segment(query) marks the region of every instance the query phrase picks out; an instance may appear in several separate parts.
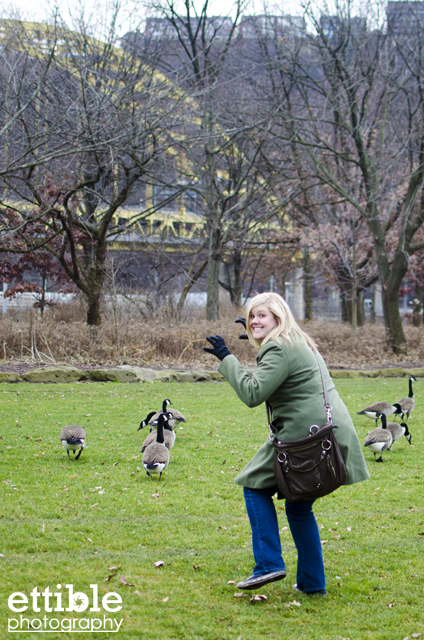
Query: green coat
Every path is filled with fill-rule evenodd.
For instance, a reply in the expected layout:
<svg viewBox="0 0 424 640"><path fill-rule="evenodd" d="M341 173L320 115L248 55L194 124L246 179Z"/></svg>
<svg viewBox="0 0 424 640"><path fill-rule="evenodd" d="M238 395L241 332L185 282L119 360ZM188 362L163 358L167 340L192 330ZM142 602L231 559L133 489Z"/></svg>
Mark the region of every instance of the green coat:
<svg viewBox="0 0 424 640"><path fill-rule="evenodd" d="M281 441L289 441L307 437L310 425L317 424L322 427L326 422L326 414L320 373L314 353L303 339L299 339L297 343L285 342L280 338L276 341L269 341L259 352L257 358L257 368L253 374L245 370L235 356L231 354L222 360L219 370L236 392L239 398L249 407L258 406L267 400L272 408L272 417L278 429L277 436ZM345 484L351 484L370 478L359 440L347 409L337 392L322 357L318 354L329 396L332 409L332 422L340 427L334 433L340 446L347 469L347 479ZM273 446L268 438L253 458L234 481L243 486L256 489L268 488L275 485L273 465ZM264 406L264 435L270 435Z"/></svg>

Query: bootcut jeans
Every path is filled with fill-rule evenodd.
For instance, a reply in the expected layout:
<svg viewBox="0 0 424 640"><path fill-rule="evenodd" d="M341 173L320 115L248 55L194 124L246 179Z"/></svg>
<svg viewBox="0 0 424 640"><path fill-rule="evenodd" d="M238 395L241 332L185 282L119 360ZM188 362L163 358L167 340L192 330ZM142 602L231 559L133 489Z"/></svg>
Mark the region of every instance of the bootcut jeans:
<svg viewBox="0 0 424 640"><path fill-rule="evenodd" d="M285 570L285 565L282 554L276 510L272 496L277 492L276 487L264 489L253 489L244 487L244 494L246 507L252 530L252 539L253 553L256 564L252 575L257 576L276 571ZM288 523L298 553L297 570L297 588L305 593L320 591L325 591L325 575L320 537L318 528L312 508L313 501L307 501L291 502L286 500L285 506Z"/></svg>

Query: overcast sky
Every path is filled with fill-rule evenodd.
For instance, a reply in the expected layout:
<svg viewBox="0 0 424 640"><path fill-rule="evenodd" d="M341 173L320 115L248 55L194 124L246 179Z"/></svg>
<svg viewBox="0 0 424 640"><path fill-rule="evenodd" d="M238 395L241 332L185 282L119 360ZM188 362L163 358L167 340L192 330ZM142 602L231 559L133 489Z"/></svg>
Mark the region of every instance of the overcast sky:
<svg viewBox="0 0 424 640"><path fill-rule="evenodd" d="M55 0L15 0L10 3L8 9L6 3L3 4L3 15L7 14L10 15L10 10L16 9L20 18L24 20L40 22L46 21L47 17L52 15L54 11ZM85 7L86 15L92 13L98 17L101 14L105 15L111 5L110 0L58 0L62 15L64 18L70 9L74 14L80 10L82 5ZM302 11L298 0L284 0L278 7L276 14L282 11L289 15L300 15ZM225 15L229 10L230 5L228 0L212 0L210 6L209 15ZM129 12L137 7L136 13L139 20L145 13L142 0L126 0L122 4L124 13L128 14ZM262 1L255 0L255 4L252 0L245 14L262 13L261 9ZM130 20L122 20L127 23L121 28L124 32L131 28ZM272 12L271 3L268 3L269 10Z"/></svg>

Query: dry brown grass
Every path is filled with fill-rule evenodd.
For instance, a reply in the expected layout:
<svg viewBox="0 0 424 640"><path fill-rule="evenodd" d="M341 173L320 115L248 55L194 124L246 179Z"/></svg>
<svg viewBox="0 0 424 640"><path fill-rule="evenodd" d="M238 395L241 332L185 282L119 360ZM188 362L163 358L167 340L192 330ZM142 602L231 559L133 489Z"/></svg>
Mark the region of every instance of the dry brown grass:
<svg viewBox="0 0 424 640"><path fill-rule="evenodd" d="M141 366L171 368L189 368L198 367L214 369L219 365L217 360L203 351L205 335L218 334L223 335L230 350L247 366L255 365L255 352L246 341L237 340L241 327L233 323L238 313L231 309L224 309L219 322L206 322L203 310L187 310L184 318L177 322L165 308L156 318L144 319L133 305L118 309L106 308L103 314L103 324L100 328L86 327L84 308L77 303L55 307L46 311L43 319L36 310L18 313L12 310L0 320L1 357L0 366L3 370L52 363L65 363L83 366L92 366L122 364L136 364ZM405 327L408 343L408 356L396 356L386 349L383 324L379 323L359 328L354 336L349 325L339 323L315 321L304 327L316 341L321 352L329 366L335 368L359 368L368 369L399 365L409 366L420 365L424 362L424 343L423 328Z"/></svg>

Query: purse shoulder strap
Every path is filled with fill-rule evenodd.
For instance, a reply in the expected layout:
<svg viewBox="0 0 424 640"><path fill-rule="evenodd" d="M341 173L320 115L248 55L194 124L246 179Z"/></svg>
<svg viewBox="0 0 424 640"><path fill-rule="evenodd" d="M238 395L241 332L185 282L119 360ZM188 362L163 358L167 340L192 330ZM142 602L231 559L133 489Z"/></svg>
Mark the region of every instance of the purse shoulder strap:
<svg viewBox="0 0 424 640"><path fill-rule="evenodd" d="M328 392L324 379L322 368L318 358L317 353L313 354L315 355L318 366L320 373L323 390L327 420L327 424L332 424L331 410L332 408L330 404Z"/></svg>
<svg viewBox="0 0 424 640"><path fill-rule="evenodd" d="M318 366L320 374L323 391L324 397L325 405L327 420L327 425L332 424L331 410L332 408L330 404L328 392L324 379L322 368L316 353L314 353ZM266 407L268 424L272 435L274 435L271 426L271 420L270 418L271 412L269 403L266 400Z"/></svg>

